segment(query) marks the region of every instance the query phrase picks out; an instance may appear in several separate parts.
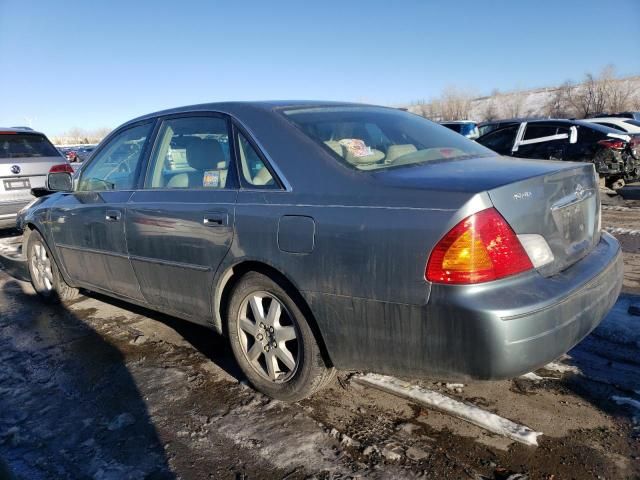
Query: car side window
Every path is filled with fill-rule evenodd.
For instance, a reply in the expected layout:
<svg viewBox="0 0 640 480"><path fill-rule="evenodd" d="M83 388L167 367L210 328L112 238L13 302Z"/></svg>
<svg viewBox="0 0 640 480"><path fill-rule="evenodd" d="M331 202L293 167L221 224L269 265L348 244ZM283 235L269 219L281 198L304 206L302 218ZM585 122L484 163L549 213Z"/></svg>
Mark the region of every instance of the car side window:
<svg viewBox="0 0 640 480"><path fill-rule="evenodd" d="M92 159L90 163L82 171L78 187L79 191L127 190L135 187L136 177L146 141L150 134L153 124L147 123L124 130L111 139Z"/></svg>
<svg viewBox="0 0 640 480"><path fill-rule="evenodd" d="M241 174L244 184L252 188L272 189L276 189L280 188L260 155L246 137L240 132L237 133L238 147L238 151L241 167Z"/></svg>
<svg viewBox="0 0 640 480"><path fill-rule="evenodd" d="M480 143L484 146L493 150L499 153L505 154L510 153L513 146L514 139L517 132L518 126L514 126L494 131L489 133L482 138Z"/></svg>
<svg viewBox="0 0 640 480"><path fill-rule="evenodd" d="M526 128L523 140L529 140L556 135L557 126L551 125L544 125L528 124Z"/></svg>
<svg viewBox="0 0 640 480"><path fill-rule="evenodd" d="M194 116L169 119L162 122L151 159L149 163L149 171L145 183L145 188L184 189L223 189L235 186L230 168L229 127L227 120L219 117L207 116Z"/></svg>

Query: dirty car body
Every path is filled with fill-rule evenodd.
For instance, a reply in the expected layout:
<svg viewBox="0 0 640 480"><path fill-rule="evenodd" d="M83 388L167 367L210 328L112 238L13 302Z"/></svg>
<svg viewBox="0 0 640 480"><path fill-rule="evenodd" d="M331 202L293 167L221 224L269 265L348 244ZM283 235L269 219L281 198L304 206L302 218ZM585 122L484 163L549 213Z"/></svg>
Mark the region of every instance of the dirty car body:
<svg viewBox="0 0 640 480"><path fill-rule="evenodd" d="M56 193L40 201L18 218L27 238L36 230L44 237L67 284L88 289L197 322L223 333L229 295L239 277L255 270L273 278L286 288L306 315L328 364L341 369L456 379L499 379L518 375L547 363L570 349L596 327L615 302L622 284L622 263L618 241L600 230L600 206L597 178L592 164L505 158L419 116L388 108L321 102L256 102L205 104L160 112L133 120L119 128L100 144L80 173L74 192ZM188 139L176 120L212 118L224 125L224 132ZM122 134L129 137L107 179L89 176L98 175L92 167ZM457 270L476 247L487 272L501 263L507 274L466 273ZM185 154L190 170L169 168L164 157L154 163L161 148L171 149L172 161ZM217 158L196 160L195 145L215 142ZM491 240L479 234L481 225L503 229ZM170 147L164 145L161 132L174 129ZM511 260L508 247L520 254ZM500 244L510 235L511 247ZM256 155L246 155L248 144ZM139 159L131 164L132 151Z"/></svg>

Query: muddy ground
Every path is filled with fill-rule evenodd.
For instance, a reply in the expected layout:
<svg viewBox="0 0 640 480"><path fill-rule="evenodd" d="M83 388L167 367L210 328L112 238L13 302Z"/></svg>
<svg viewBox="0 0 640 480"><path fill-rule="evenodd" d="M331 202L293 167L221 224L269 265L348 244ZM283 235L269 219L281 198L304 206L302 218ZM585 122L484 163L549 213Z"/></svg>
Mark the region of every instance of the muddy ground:
<svg viewBox="0 0 640 480"><path fill-rule="evenodd" d="M557 364L536 372L542 378L468 384L461 387L424 380L414 382L484 408L543 433L537 447L526 446L485 431L473 425L357 383L350 372L342 373L330 387L308 400L290 405L268 399L247 386L224 340L202 327L90 293L64 306L47 306L37 299L30 285L0 272L0 459L15 478L36 479L195 479L410 478L531 479L640 478L640 413L632 402L640 402L640 344L612 331L610 319ZM634 250L634 239L624 240L626 265L625 292L612 316L625 316L629 306L640 302L640 249ZM604 210L603 224L640 228L640 213ZM624 317L628 327L640 329L640 320Z"/></svg>

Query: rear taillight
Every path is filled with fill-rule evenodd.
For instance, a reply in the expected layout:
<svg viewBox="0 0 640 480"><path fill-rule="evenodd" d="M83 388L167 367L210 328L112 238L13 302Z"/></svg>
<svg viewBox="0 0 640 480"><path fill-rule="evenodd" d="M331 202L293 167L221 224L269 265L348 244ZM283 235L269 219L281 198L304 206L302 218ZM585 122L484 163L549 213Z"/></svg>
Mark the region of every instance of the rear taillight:
<svg viewBox="0 0 640 480"><path fill-rule="evenodd" d="M530 270L534 268L529 257L511 227L495 208L489 208L467 217L450 230L438 243L433 250L428 261L425 276L428 281L451 284L471 284L495 280Z"/></svg>
<svg viewBox="0 0 640 480"><path fill-rule="evenodd" d="M64 172L73 174L74 172L72 167L68 164L57 164L59 165L55 165L50 168L49 173L62 173Z"/></svg>
<svg viewBox="0 0 640 480"><path fill-rule="evenodd" d="M601 140L597 143L605 148L611 149L622 150L626 147L626 142L622 140L618 139L607 139L605 140Z"/></svg>

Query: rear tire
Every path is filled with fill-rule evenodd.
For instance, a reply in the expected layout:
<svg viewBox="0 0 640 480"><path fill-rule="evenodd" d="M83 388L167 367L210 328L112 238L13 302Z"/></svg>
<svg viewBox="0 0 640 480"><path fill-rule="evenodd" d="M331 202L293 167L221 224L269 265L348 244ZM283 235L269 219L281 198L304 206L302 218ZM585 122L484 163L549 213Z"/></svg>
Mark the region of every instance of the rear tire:
<svg viewBox="0 0 640 480"><path fill-rule="evenodd" d="M287 292L277 283L265 275L255 272L250 272L243 276L233 290L227 311L226 326L231 347L237 362L252 385L261 392L276 399L289 402L298 401L311 395L329 383L335 377L335 369L326 365L312 330L300 308Z"/></svg>
<svg viewBox="0 0 640 480"><path fill-rule="evenodd" d="M28 266L32 284L35 290L42 299L49 303L58 303L62 301L72 300L79 295L78 289L71 287L65 282L49 249L44 240L38 231L34 229L29 236L27 243L27 256Z"/></svg>

